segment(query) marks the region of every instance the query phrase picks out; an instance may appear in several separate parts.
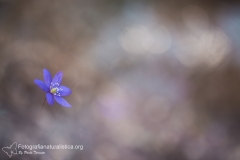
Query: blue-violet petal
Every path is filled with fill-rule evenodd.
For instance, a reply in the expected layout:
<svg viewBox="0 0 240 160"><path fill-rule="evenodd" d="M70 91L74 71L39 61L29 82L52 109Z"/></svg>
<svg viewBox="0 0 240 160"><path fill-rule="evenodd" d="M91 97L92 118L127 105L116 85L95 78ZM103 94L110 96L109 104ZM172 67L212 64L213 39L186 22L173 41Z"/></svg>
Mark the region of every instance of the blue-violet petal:
<svg viewBox="0 0 240 160"><path fill-rule="evenodd" d="M61 72L58 72L54 77L52 81L54 83L52 84L57 83L60 85L62 81L63 73L64 72L59 71Z"/></svg>
<svg viewBox="0 0 240 160"><path fill-rule="evenodd" d="M71 94L72 93L71 89L65 86L61 86L59 87L60 91L59 89L60 96L67 96Z"/></svg>
<svg viewBox="0 0 240 160"><path fill-rule="evenodd" d="M47 86L50 87L51 81L52 81L52 77L50 73L47 69L43 69L43 74L44 80Z"/></svg>
<svg viewBox="0 0 240 160"><path fill-rule="evenodd" d="M49 88L48 86L47 88L47 86L42 80L36 79L34 81L36 85L37 85L44 91L48 93L50 91Z"/></svg>
<svg viewBox="0 0 240 160"><path fill-rule="evenodd" d="M47 102L51 105L55 104L54 103L54 99L52 94L51 93L47 93L46 96Z"/></svg>
<svg viewBox="0 0 240 160"><path fill-rule="evenodd" d="M58 96L54 96L54 97L57 102L58 103L64 107L71 107L71 105L63 98Z"/></svg>

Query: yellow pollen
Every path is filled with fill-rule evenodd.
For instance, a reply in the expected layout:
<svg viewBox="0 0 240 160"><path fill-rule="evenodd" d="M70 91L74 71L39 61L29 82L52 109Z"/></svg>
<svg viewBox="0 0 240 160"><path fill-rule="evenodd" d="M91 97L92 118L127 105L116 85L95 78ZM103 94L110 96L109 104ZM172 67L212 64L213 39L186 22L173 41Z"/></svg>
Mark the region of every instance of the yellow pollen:
<svg viewBox="0 0 240 160"><path fill-rule="evenodd" d="M57 88L52 88L50 92L53 94L57 92Z"/></svg>

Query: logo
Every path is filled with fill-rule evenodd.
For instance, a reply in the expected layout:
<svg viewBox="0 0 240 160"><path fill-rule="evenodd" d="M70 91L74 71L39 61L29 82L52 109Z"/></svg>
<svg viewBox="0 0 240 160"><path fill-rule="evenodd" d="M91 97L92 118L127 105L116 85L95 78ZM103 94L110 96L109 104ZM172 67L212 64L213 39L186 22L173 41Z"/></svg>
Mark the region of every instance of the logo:
<svg viewBox="0 0 240 160"><path fill-rule="evenodd" d="M15 142L13 144L8 147L4 147L2 148L3 152L5 152L10 159L13 155L24 155L41 154L45 154L45 151L41 151L44 150L48 150L59 149L57 150L66 149L64 150L68 149L71 150L69 149L83 150L83 145L72 145L64 144L50 145L52 144L43 145L39 144L35 145L26 145Z"/></svg>
<svg viewBox="0 0 240 160"><path fill-rule="evenodd" d="M13 144L8 147L3 147L2 149L9 157L10 158L11 158L13 154L17 154L17 144L15 141Z"/></svg>

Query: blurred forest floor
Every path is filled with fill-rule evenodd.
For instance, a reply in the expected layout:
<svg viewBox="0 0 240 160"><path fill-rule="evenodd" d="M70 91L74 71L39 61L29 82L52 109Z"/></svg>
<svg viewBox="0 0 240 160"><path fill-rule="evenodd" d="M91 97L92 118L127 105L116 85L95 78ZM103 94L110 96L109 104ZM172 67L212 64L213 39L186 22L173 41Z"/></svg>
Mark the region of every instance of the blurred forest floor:
<svg viewBox="0 0 240 160"><path fill-rule="evenodd" d="M42 155L13 155L12 159L64 160L68 159L95 160L160 160L240 160L240 154L240 23L240 3L236 1L155 0L55 0L51 1L43 0L0 0L0 148L8 146L14 142L31 145L44 144L58 144L83 145L83 150L45 150L46 154ZM64 72L63 85L69 86L74 92L66 98L73 108L65 108L55 103L52 107L46 103L40 115L39 112L45 95L33 82L36 78L43 79L42 70L46 67L53 75L60 70ZM4 152L0 151L0 160L9 158Z"/></svg>

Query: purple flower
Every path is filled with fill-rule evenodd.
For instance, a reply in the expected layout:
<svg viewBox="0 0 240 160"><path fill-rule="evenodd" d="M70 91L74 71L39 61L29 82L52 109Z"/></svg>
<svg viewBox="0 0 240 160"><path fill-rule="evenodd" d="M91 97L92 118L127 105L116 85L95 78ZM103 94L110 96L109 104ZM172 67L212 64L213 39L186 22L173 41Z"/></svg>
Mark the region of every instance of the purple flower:
<svg viewBox="0 0 240 160"><path fill-rule="evenodd" d="M62 80L63 74L63 72L59 72L55 75L53 79L50 73L47 69L43 69L43 75L45 83L41 80L37 79L34 80L35 84L39 86L45 93L46 91L46 96L47 102L51 105L55 104L54 103L54 99L61 105L65 107L71 107L71 105L61 96L67 96L71 94L72 93L71 89L65 86L60 86Z"/></svg>

